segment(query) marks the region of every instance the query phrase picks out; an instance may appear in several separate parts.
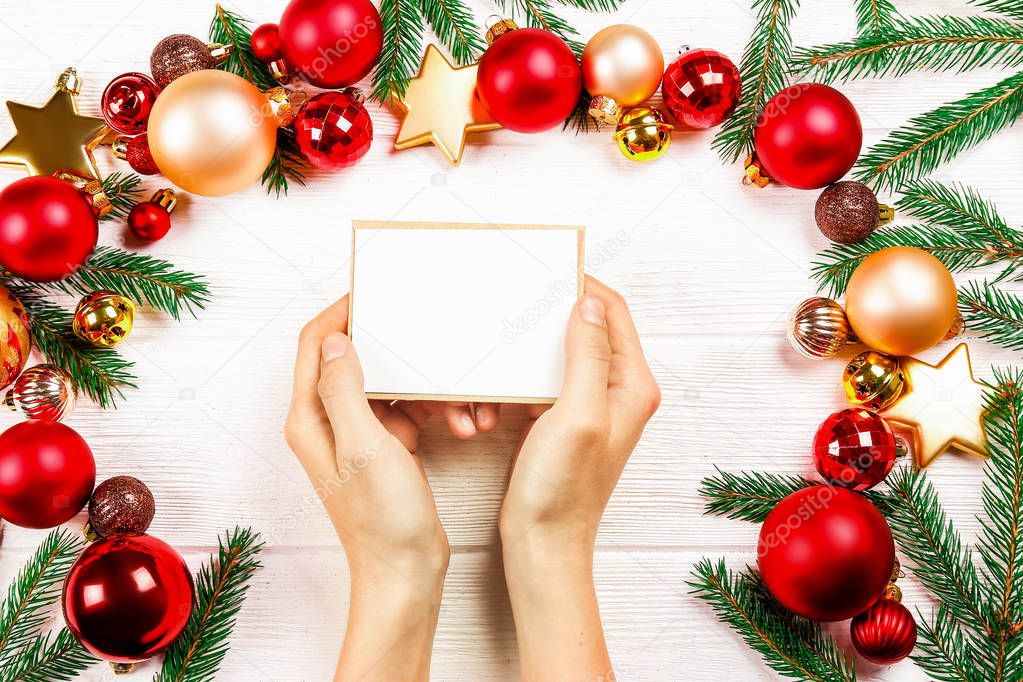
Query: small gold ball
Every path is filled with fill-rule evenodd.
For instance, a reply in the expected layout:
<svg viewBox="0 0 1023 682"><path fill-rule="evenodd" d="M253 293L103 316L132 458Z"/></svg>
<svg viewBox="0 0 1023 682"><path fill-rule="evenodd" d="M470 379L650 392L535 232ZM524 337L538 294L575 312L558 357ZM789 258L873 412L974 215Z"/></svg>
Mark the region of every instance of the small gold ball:
<svg viewBox="0 0 1023 682"><path fill-rule="evenodd" d="M639 162L653 161L661 157L670 145L672 126L666 122L660 111L647 107L639 107L629 111L623 115L617 127L614 138L622 154L628 159Z"/></svg>
<svg viewBox="0 0 1023 682"><path fill-rule="evenodd" d="M107 291L98 291L84 297L78 305L74 315L72 328L75 335L91 345L102 347L113 347L121 343L132 332L135 310L135 304L126 297Z"/></svg>
<svg viewBox="0 0 1023 682"><path fill-rule="evenodd" d="M848 343L850 336L850 328L845 312L837 302L823 297L815 297L803 301L792 314L787 331L788 340L794 349L805 357L813 359L826 359L834 356Z"/></svg>
<svg viewBox="0 0 1023 682"><path fill-rule="evenodd" d="M881 411L893 405L901 395L905 384L905 379L897 358L875 351L866 351L853 358L846 367L843 373L843 384L848 404L855 406L862 406L875 411Z"/></svg>

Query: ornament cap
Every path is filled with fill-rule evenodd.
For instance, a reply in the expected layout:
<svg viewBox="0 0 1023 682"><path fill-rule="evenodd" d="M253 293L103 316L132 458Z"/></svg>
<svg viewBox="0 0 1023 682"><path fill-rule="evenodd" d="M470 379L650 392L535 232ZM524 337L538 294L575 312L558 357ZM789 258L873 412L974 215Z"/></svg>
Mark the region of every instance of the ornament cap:
<svg viewBox="0 0 1023 682"><path fill-rule="evenodd" d="M588 113L600 123L608 125L617 125L621 116L621 109L617 102L612 98L608 96L600 95L592 98L589 105Z"/></svg>
<svg viewBox="0 0 1023 682"><path fill-rule="evenodd" d="M230 56L233 50L233 46L229 44L213 43L207 44L207 46L213 59L217 65L224 63Z"/></svg>
<svg viewBox="0 0 1023 682"><path fill-rule="evenodd" d="M745 171L742 183L744 185L753 185L759 188L763 188L772 182L772 180L755 154L748 155L744 163Z"/></svg>
<svg viewBox="0 0 1023 682"><path fill-rule="evenodd" d="M961 334L965 329L965 321L961 313L957 310L956 315L950 328L943 340L952 340Z"/></svg>
<svg viewBox="0 0 1023 682"><path fill-rule="evenodd" d="M901 588L893 582L887 585L883 594L882 599L898 602L902 602L903 594Z"/></svg>
<svg viewBox="0 0 1023 682"><path fill-rule="evenodd" d="M126 160L127 158L128 149L131 138L123 135L116 137L111 145L111 150L115 157L121 160Z"/></svg>
<svg viewBox="0 0 1023 682"><path fill-rule="evenodd" d="M283 85L291 81L292 75L291 71L287 63L283 58L279 58L268 63L267 67L271 77Z"/></svg>
<svg viewBox="0 0 1023 682"><path fill-rule="evenodd" d="M123 675L131 673L135 669L135 664L133 663L110 662L110 666L115 675Z"/></svg>
<svg viewBox="0 0 1023 682"><path fill-rule="evenodd" d="M53 174L58 179L69 183L81 192L97 217L102 218L109 214L113 207L99 180L68 171L59 171Z"/></svg>
<svg viewBox="0 0 1023 682"><path fill-rule="evenodd" d="M877 225L878 227L886 225L892 222L895 216L895 209L889 205L879 203L879 219Z"/></svg>
<svg viewBox="0 0 1023 682"><path fill-rule="evenodd" d="M76 96L80 94L83 81L74 67L68 67L59 75L55 85L56 89Z"/></svg>
<svg viewBox="0 0 1023 682"><path fill-rule="evenodd" d="M3 403L5 405L12 411L17 411L17 406L14 397L14 392L13 388L7 391Z"/></svg>
<svg viewBox="0 0 1023 682"><path fill-rule="evenodd" d="M271 113L277 120L279 126L283 127L291 124L308 102L309 96L304 90L288 90L281 86L277 86L265 92Z"/></svg>
<svg viewBox="0 0 1023 682"><path fill-rule="evenodd" d="M92 543L99 539L99 535L92 526L91 521L87 520L83 526L82 533L85 538L87 542Z"/></svg>
<svg viewBox="0 0 1023 682"><path fill-rule="evenodd" d="M155 192L151 197L151 201L165 209L170 214L176 207L178 200L175 191L170 188L163 188Z"/></svg>
<svg viewBox="0 0 1023 682"><path fill-rule="evenodd" d="M496 15L492 15L488 21L488 29L486 35L486 40L488 45L493 44L499 38L519 28L519 26L511 19L502 18Z"/></svg>

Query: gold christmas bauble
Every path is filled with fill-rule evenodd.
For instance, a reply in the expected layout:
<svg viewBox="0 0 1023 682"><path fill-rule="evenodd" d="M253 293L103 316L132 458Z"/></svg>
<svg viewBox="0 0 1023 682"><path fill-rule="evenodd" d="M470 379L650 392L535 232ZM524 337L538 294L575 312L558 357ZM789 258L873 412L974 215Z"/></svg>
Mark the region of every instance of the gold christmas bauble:
<svg viewBox="0 0 1023 682"><path fill-rule="evenodd" d="M868 347L894 356L909 356L925 351L944 339L955 321L957 313L957 293L954 281L948 270L937 258L919 248L899 246L880 250L865 258L852 274L846 291L846 312L855 335Z"/></svg>
<svg viewBox="0 0 1023 682"><path fill-rule="evenodd" d="M126 297L107 291L98 291L84 297L78 305L74 315L72 327L75 335L89 344L102 347L112 347L117 345L130 335L134 324L135 304Z"/></svg>
<svg viewBox="0 0 1023 682"><path fill-rule="evenodd" d="M220 196L240 191L259 179L273 157L279 120L274 106L264 93L240 76L220 70L200 70L180 76L162 91L154 104L148 124L148 140L153 159L163 176L185 191L205 196Z"/></svg>
<svg viewBox="0 0 1023 682"><path fill-rule="evenodd" d="M0 285L0 390L10 385L23 370L28 360L31 349L31 336L29 332L27 316L21 302L12 293Z"/></svg>
<svg viewBox="0 0 1023 682"><path fill-rule="evenodd" d="M628 112L621 118L614 137L622 154L628 159L639 162L647 162L660 158L670 145L672 126L666 122L660 111L646 107L638 107Z"/></svg>
<svg viewBox="0 0 1023 682"><path fill-rule="evenodd" d="M621 111L643 104L655 93L660 85L665 67L663 55L657 42L648 32L636 26L623 24L610 26L598 32L587 44L581 56L581 65L585 89L593 96L589 113L603 123L616 124Z"/></svg>
<svg viewBox="0 0 1023 682"><path fill-rule="evenodd" d="M794 349L805 357L812 359L825 359L835 356L850 340L850 328L845 312L840 305L833 300L821 297L814 297L804 301L792 312L787 329L787 338Z"/></svg>
<svg viewBox="0 0 1023 682"><path fill-rule="evenodd" d="M905 384L905 380L898 359L875 351L866 351L853 358L846 367L843 374L843 385L848 404L855 406L862 406L875 411L881 411L895 403L901 395Z"/></svg>
<svg viewBox="0 0 1023 682"><path fill-rule="evenodd" d="M28 369L22 373L8 392L4 402L12 410L20 409L29 419L48 421L60 421L73 411L76 401L76 391L71 377L60 367L49 364L41 364Z"/></svg>

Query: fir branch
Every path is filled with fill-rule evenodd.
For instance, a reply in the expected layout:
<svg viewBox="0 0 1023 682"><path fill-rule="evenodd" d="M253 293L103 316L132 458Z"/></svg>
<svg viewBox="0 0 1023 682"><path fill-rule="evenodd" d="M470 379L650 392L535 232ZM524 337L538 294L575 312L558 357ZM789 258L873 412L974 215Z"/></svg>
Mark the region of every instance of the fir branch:
<svg viewBox="0 0 1023 682"><path fill-rule="evenodd" d="M975 239L994 244L1000 244L1023 255L1023 234L1008 227L993 203L986 200L970 187L959 185L946 186L938 182L924 179L909 184L902 189L903 195L897 200L896 206L900 211L923 220L929 224L944 226Z"/></svg>
<svg viewBox="0 0 1023 682"><path fill-rule="evenodd" d="M557 0L560 4L571 7L593 12L611 12L616 11L623 6L626 0Z"/></svg>
<svg viewBox="0 0 1023 682"><path fill-rule="evenodd" d="M1013 19L1019 20L1023 20L1023 5L1017 0L968 0L970 3L983 8L988 11L998 13Z"/></svg>
<svg viewBox="0 0 1023 682"><path fill-rule="evenodd" d="M118 398L124 399L123 388L137 388L131 371L134 364L123 359L115 349L90 346L75 337L71 330L72 315L42 298L34 288L21 287L10 281L7 286L20 300L25 308L35 348L43 354L47 360L68 372L75 384L76 388L104 408L114 407Z"/></svg>
<svg viewBox="0 0 1023 682"><path fill-rule="evenodd" d="M23 658L17 650L32 640L48 617L46 609L56 601L67 573L83 546L82 540L65 527L51 531L37 549L34 555L22 568L9 585L6 596L0 608L0 672L0 679L10 679L6 673L14 663Z"/></svg>
<svg viewBox="0 0 1023 682"><path fill-rule="evenodd" d="M106 176L102 181L102 188L110 202L111 208L110 212L105 215L102 220L125 218L138 202L138 196L142 193L140 176L134 173L124 174L120 172L115 172Z"/></svg>
<svg viewBox="0 0 1023 682"><path fill-rule="evenodd" d="M55 637L40 635L20 651L16 660L12 661L10 667L0 671L0 678L9 682L69 682L80 678L78 676L97 661L76 639L66 627L61 629Z"/></svg>
<svg viewBox="0 0 1023 682"><path fill-rule="evenodd" d="M211 42L230 46L230 52L227 58L218 68L238 75L265 91L277 86L267 67L251 51L251 31L249 22L238 14L226 9L218 3L215 7L215 14L209 28L209 38Z"/></svg>
<svg viewBox="0 0 1023 682"><path fill-rule="evenodd" d="M1023 300L1018 295L1000 290L985 281L983 283L971 282L959 288L958 297L959 307L968 330L980 333L980 338L1012 350L1023 350Z"/></svg>
<svg viewBox="0 0 1023 682"><path fill-rule="evenodd" d="M786 73L792 47L789 25L799 5L799 0L753 0L752 6L757 15L756 26L747 46L740 67L741 89L740 101L732 116L725 122L712 142L712 146L724 160L734 162L744 155L752 152L754 128L766 102L774 95L786 87Z"/></svg>
<svg viewBox="0 0 1023 682"><path fill-rule="evenodd" d="M908 182L929 174L964 151L975 146L1016 121L1023 113L1023 72L1019 72L991 87L985 88L913 119L906 125L896 130L861 157L857 165L856 177L877 187L897 189Z"/></svg>
<svg viewBox="0 0 1023 682"><path fill-rule="evenodd" d="M384 104L405 95L409 81L416 72L421 54L423 34L422 17L417 6L417 0L381 0L380 11L384 41L384 47L373 77L373 87L372 98Z"/></svg>
<svg viewBox="0 0 1023 682"><path fill-rule="evenodd" d="M434 32L449 50L457 63L463 65L474 63L486 48L486 44L482 37L480 27L476 24L471 11L461 0L418 0L420 13L426 18Z"/></svg>
<svg viewBox="0 0 1023 682"><path fill-rule="evenodd" d="M281 126L277 132L277 144L272 158L262 177L262 183L268 193L274 193L276 198L288 193L290 182L295 182L300 185L305 185L305 172L306 162L297 143L295 132L293 126Z"/></svg>
<svg viewBox="0 0 1023 682"><path fill-rule="evenodd" d="M250 529L236 529L226 532L219 542L219 552L216 560L211 556L209 561L203 565L196 577L196 602L185 630L168 651L159 674L154 677L154 682L212 682L228 649L237 615L245 599L250 579L261 566L257 557L263 546L259 541L259 535Z"/></svg>
<svg viewBox="0 0 1023 682"><path fill-rule="evenodd" d="M704 558L693 568L693 579L688 582L694 595L710 604L719 619L733 628L751 648L758 652L770 667L785 677L816 682L855 682L855 667L852 661L845 658L835 642L821 630L820 625L796 617L781 610L776 603L765 598L759 577L748 571L737 575L726 568L723 558L716 563Z"/></svg>
<svg viewBox="0 0 1023 682"><path fill-rule="evenodd" d="M897 23L900 18L898 11L890 0L856 0L856 7L858 34L862 36L875 36L895 29Z"/></svg>
<svg viewBox="0 0 1023 682"><path fill-rule="evenodd" d="M517 12L524 16L526 26L553 32L565 41L577 56L581 55L584 45L577 39L579 35L578 31L565 20L552 10L549 0L500 0L500 3L505 12L511 11L513 15Z"/></svg>
<svg viewBox="0 0 1023 682"><path fill-rule="evenodd" d="M959 624L946 607L940 605L930 621L921 617L916 619L918 624L918 638L915 650L911 657L914 662L927 673L930 678L942 682L982 682L982 678L969 654L978 648L975 642L967 638Z"/></svg>
<svg viewBox="0 0 1023 682"><path fill-rule="evenodd" d="M822 80L847 80L865 77L898 77L914 70L953 71L961 72L983 66L1001 66L1011 68L1023 64L1023 25L1001 19L977 16L962 17L940 16L906 19L900 22L898 28L868 34L851 41L797 50L792 59L797 71L812 71L814 76Z"/></svg>

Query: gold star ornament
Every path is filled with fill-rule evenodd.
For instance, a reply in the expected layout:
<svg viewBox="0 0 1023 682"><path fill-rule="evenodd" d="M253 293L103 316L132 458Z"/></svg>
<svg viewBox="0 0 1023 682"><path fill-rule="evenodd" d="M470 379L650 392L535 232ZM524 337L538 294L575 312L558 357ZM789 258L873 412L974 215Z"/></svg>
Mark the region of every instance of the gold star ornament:
<svg viewBox="0 0 1023 682"><path fill-rule="evenodd" d="M432 142L453 165L459 165L469 134L502 128L485 109L476 94L477 64L455 68L437 47L431 43L427 48L419 74L409 82L405 96L395 103L406 114L393 144L396 149L401 150Z"/></svg>
<svg viewBox="0 0 1023 682"><path fill-rule="evenodd" d="M99 179L100 175L92 151L102 140L108 131L104 119L78 114L77 97L81 88L81 80L73 68L67 68L56 82L56 92L41 108L8 101L7 106L17 132L0 150L0 164L25 167L31 175L50 175L59 171L70 172L81 177Z"/></svg>
<svg viewBox="0 0 1023 682"><path fill-rule="evenodd" d="M984 386L974 379L967 344L957 345L936 367L911 357L900 360L905 379L905 388L901 398L882 415L885 419L912 432L917 466L923 469L952 446L971 454L984 458L988 458L988 444L984 423Z"/></svg>

